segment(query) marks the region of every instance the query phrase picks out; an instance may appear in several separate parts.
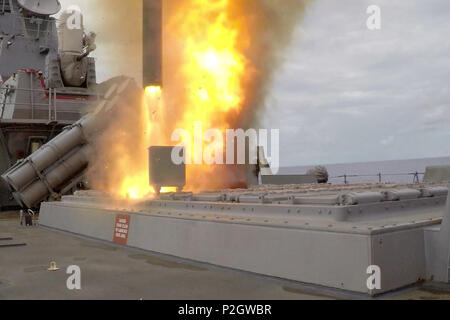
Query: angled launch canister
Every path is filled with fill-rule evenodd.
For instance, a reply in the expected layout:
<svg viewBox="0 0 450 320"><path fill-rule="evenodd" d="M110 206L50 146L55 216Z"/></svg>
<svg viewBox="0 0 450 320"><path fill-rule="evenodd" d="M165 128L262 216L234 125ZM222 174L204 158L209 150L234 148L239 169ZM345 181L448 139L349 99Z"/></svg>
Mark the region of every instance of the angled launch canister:
<svg viewBox="0 0 450 320"><path fill-rule="evenodd" d="M124 107L119 105L127 92L136 92L129 87L135 84L130 78L119 84L113 84L108 91L104 99L96 106L95 110L85 116L73 125L69 126L60 134L27 158L20 161L1 176L11 189L16 200L21 206L30 208L35 206L40 202L46 199L56 199L80 182L89 161L92 151L89 141L96 133L104 129L107 124L106 119L106 114L116 107Z"/></svg>

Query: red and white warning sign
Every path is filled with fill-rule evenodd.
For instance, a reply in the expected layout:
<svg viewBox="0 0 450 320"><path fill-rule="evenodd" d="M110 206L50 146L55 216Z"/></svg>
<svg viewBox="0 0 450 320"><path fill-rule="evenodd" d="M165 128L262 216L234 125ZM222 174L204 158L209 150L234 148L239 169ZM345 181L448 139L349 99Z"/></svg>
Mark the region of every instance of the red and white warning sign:
<svg viewBox="0 0 450 320"><path fill-rule="evenodd" d="M116 217L115 225L114 230L114 236L113 241L118 244L125 245L127 244L129 230L130 220L130 216L128 215L118 214Z"/></svg>

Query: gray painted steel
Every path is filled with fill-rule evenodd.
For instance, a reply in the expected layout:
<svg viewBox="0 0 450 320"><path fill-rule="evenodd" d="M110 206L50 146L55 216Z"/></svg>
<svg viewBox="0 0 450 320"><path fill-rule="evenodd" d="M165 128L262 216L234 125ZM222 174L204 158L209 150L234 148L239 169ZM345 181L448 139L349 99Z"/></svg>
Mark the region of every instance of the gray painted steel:
<svg viewBox="0 0 450 320"><path fill-rule="evenodd" d="M312 184L317 183L317 180L315 176L309 175L261 175L261 179L263 184L274 185L279 185L300 184Z"/></svg>
<svg viewBox="0 0 450 320"><path fill-rule="evenodd" d="M2 34L0 40L0 173L4 172L14 164L30 155L61 132L68 125L72 124L81 118L84 109L103 94L103 86L99 85L97 91L95 63L94 59L84 55L79 61L62 64L56 21L51 15L59 12L61 6L57 0L0 0L0 30ZM0 183L0 207L17 206L7 185ZM94 47L91 36L84 36L84 29L81 29L82 47L80 53L84 54ZM83 65L82 69L78 70L77 65ZM72 78L67 81L69 72Z"/></svg>
<svg viewBox="0 0 450 320"><path fill-rule="evenodd" d="M24 13L19 12L19 5L16 0L11 0L5 11L0 17L0 28L3 32L0 48L0 74L4 82L16 72L21 69L45 70L45 57L52 52L56 53L57 47L57 36L55 20L48 15L32 16L28 16ZM44 3L52 0L40 1Z"/></svg>
<svg viewBox="0 0 450 320"><path fill-rule="evenodd" d="M436 245L436 241L429 236L429 230L439 226L444 214L447 194L438 196L430 195L435 186L422 186L419 197L413 199L407 194L400 192L403 196L394 201L385 197L386 191L405 190L406 186L369 185L365 186L278 187L231 191L205 193L197 195L188 193L162 195L161 199L141 202L117 202L99 194L90 193L64 197L61 202L43 203L40 218L40 225L112 242L116 214L128 214L130 218L128 246L241 270L298 281L374 295L403 287L434 275L433 265L442 266L437 256L430 252L430 245ZM381 269L381 289L367 289L367 267L377 264ZM444 240L446 236L447 249L439 249L440 255L445 257L445 268L448 268L448 236L445 232L435 231ZM348 199L344 194L353 194L353 198L363 200L361 204L349 205L341 203L339 199ZM304 197L299 203L292 200L298 197ZM378 192L382 198L373 196Z"/></svg>
<svg viewBox="0 0 450 320"><path fill-rule="evenodd" d="M57 0L0 0L0 63L0 174L4 172L20 160L19 167L25 163L31 164L29 156L35 151L35 146L42 146L62 132L68 140L64 127L70 126L79 120L90 105L106 98L109 87L115 83L125 81L121 76L97 85L95 60L87 55L95 49L95 33L86 34L82 25L80 29L67 28L64 20L73 13L63 12L57 31L56 20L50 16L61 8ZM145 85L162 85L161 61L162 57L162 0L145 0L144 5L144 81ZM47 173L42 171L64 164L69 152L74 152L81 147L81 141L64 141L61 151L55 141L46 146L45 155L41 155L34 173L21 173L20 184L8 179L12 191L18 192L33 182L33 177L42 181ZM62 191L70 190L70 185L76 185L80 179L66 178L72 174L59 178L58 187L46 182L48 192L46 197L58 198ZM0 207L16 204L7 185L2 182L0 186ZM21 205L35 205L38 198L43 192L30 192L26 200L18 194L14 195Z"/></svg>
<svg viewBox="0 0 450 320"><path fill-rule="evenodd" d="M61 5L58 0L48 0L44 1L40 0L18 0L19 5L23 8L27 10L31 13L34 13L40 15L51 15L55 14L59 12L61 8Z"/></svg>
<svg viewBox="0 0 450 320"><path fill-rule="evenodd" d="M450 209L450 193L447 200L446 212L440 227L425 228L425 240L427 252L428 274L429 277L435 279L436 281L450 283Z"/></svg>
<svg viewBox="0 0 450 320"><path fill-rule="evenodd" d="M87 167L92 151L88 144L89 139L91 139L105 127L109 112L119 107L122 100L136 93L136 86L131 79L125 79L119 85L113 84L106 94L104 99L99 102L93 112L85 116L73 125L66 127L64 131L56 137L27 158L20 161L2 174L2 178L10 187L16 200L21 206L29 208L35 206L41 201L48 198L57 199L69 188L71 188L78 183Z"/></svg>
<svg viewBox="0 0 450 320"><path fill-rule="evenodd" d="M158 194L160 191L161 187L176 187L181 192L186 183L186 171L184 162L178 165L172 161L172 152L179 152L180 157L184 160L184 148L160 146L154 146L149 148L149 179L150 183Z"/></svg>
<svg viewBox="0 0 450 320"><path fill-rule="evenodd" d="M450 166L431 166L426 168L426 171L424 177L424 182L427 183L435 183L446 182L450 182Z"/></svg>

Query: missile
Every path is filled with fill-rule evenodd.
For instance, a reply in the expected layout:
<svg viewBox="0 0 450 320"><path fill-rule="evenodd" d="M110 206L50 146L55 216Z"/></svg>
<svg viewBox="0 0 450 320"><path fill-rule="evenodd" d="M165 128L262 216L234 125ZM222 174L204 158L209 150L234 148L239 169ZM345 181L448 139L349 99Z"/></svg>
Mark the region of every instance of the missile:
<svg viewBox="0 0 450 320"><path fill-rule="evenodd" d="M162 0L143 0L143 87L152 86L158 86L162 87L162 53L163 49L162 36L162 17L163 9Z"/></svg>

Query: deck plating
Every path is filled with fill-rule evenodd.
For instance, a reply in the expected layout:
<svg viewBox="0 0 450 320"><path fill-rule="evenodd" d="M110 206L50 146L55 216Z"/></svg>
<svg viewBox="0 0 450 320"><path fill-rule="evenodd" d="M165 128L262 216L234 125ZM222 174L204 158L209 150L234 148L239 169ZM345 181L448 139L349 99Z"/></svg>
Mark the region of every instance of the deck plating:
<svg viewBox="0 0 450 320"><path fill-rule="evenodd" d="M448 267L448 261L439 261L443 254L441 225L448 189L442 185L416 186L378 185L355 185L351 186L297 186L261 187L248 190L227 190L219 192L199 194L184 193L163 195L160 199L137 202L113 202L108 196L94 193L86 193L65 197L59 202L43 203L41 212L40 225L107 241L114 241L114 229L117 216L130 216L126 242L128 246L202 262L271 276L374 295L403 287L424 279L436 278L447 282L442 270ZM367 288L368 268L375 265L381 268L381 289Z"/></svg>

